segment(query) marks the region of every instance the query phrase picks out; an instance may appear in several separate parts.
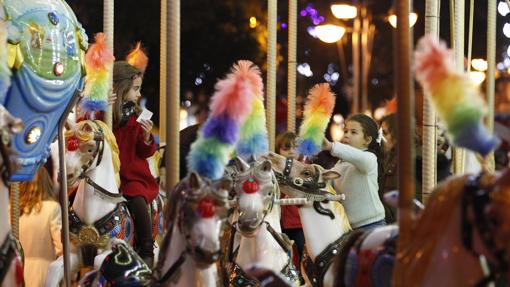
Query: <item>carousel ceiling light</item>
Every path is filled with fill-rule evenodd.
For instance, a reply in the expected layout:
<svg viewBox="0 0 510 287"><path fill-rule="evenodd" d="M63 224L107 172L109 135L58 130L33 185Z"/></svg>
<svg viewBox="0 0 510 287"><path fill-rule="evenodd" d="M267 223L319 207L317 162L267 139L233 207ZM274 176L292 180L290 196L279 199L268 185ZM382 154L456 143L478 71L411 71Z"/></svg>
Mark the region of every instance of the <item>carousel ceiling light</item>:
<svg viewBox="0 0 510 287"><path fill-rule="evenodd" d="M486 76L484 72L477 71L473 71L469 73L469 77L474 84L479 85L485 80Z"/></svg>
<svg viewBox="0 0 510 287"><path fill-rule="evenodd" d="M488 66L487 61L486 61L483 59L473 59L471 62L471 64L472 68L478 71L482 71L483 72L487 70Z"/></svg>
<svg viewBox="0 0 510 287"><path fill-rule="evenodd" d="M508 38L510 38L510 23L505 23L503 27L503 34Z"/></svg>
<svg viewBox="0 0 510 287"><path fill-rule="evenodd" d="M410 27L412 27L416 24L418 17L417 13L413 12L412 11L409 15L409 21ZM393 28L396 28L397 26L397 18L396 14L391 14L393 15L388 16L388 21Z"/></svg>
<svg viewBox="0 0 510 287"><path fill-rule="evenodd" d="M336 18L341 19L352 19L356 18L357 14L357 9L355 6L346 4L334 4L330 6L332 13Z"/></svg>

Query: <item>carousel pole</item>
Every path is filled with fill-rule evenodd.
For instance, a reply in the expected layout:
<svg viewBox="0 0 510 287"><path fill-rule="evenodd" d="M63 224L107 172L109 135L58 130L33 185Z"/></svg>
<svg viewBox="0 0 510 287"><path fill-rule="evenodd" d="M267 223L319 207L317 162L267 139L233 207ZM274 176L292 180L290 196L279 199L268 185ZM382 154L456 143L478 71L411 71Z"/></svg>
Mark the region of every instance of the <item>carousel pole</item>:
<svg viewBox="0 0 510 287"><path fill-rule="evenodd" d="M269 142L269 150L274 152L275 144L275 123L276 101L276 83L277 49L277 0L268 0L268 18L267 63L267 90L266 113Z"/></svg>
<svg viewBox="0 0 510 287"><path fill-rule="evenodd" d="M114 0L104 0L103 25L103 30L105 34L106 38L105 40L108 47L111 49L112 53L114 53L114 40L113 42L114 36ZM112 129L112 106L108 105L105 117L105 121L109 128ZM109 70L109 76L112 78L108 81L109 89L111 89L112 85L113 63Z"/></svg>
<svg viewBox="0 0 510 287"><path fill-rule="evenodd" d="M437 182L437 164L436 160L437 148L437 117L436 112L431 103L429 95L424 95L423 100L423 141L422 150L423 154L422 167L422 201L426 203L434 188ZM440 0L427 0L425 12L425 34L432 35L436 38L439 38L440 14Z"/></svg>
<svg viewBox="0 0 510 287"><path fill-rule="evenodd" d="M79 93L76 93L65 111L59 121L58 136L59 161L60 173L60 194L59 192L60 204L62 207L66 207L69 205L68 198L67 173L65 162L66 141L65 140L65 124L70 112L75 105L79 97ZM64 273L65 287L71 287L71 275L69 253L70 249L69 240L69 223L68 208L63 208L61 209L62 223L62 232L61 230L63 249Z"/></svg>
<svg viewBox="0 0 510 287"><path fill-rule="evenodd" d="M167 24L166 20L167 14L167 0L161 0L160 7L160 70L159 103L159 126L160 146L163 146L166 142L166 97L167 89L166 80L167 76L166 72L167 54Z"/></svg>
<svg viewBox="0 0 510 287"><path fill-rule="evenodd" d="M287 105L287 130L292 132L296 132L295 122L296 118L296 74L297 64L296 60L297 48L297 0L289 0L288 39L288 85L287 98L288 96Z"/></svg>
<svg viewBox="0 0 510 287"><path fill-rule="evenodd" d="M20 183L18 182L13 182L11 184L10 191L10 195L11 217L11 229L14 236L18 241L19 239L19 223L20 211L19 207L20 193L19 187Z"/></svg>
<svg viewBox="0 0 510 287"><path fill-rule="evenodd" d="M454 55L456 65L459 72L464 72L464 21L464 17L465 7L464 0L449 0L454 3L453 11L454 15L453 20L454 20L453 25L452 35ZM457 147L452 150L454 151L453 158L453 168L454 174L459 175L464 173L464 165L466 154L464 149L458 148Z"/></svg>
<svg viewBox="0 0 510 287"><path fill-rule="evenodd" d="M166 189L168 194L172 187L178 183L179 179L179 126L180 120L179 116L180 98L180 8L181 0L161 0L166 2L167 13L166 18L166 27L168 27L166 57L167 61L166 66L166 81L169 86L166 90L166 111L167 113L166 138L172 140L167 141L166 150ZM171 73L168 71L174 71Z"/></svg>
<svg viewBox="0 0 510 287"><path fill-rule="evenodd" d="M496 49L496 0L488 0L487 29L487 64L488 62L486 89L487 102L488 106L487 122L487 126L490 133L494 133L494 118L495 96L495 79L496 55L495 57ZM495 170L494 154L492 151L489 156L488 167L489 170Z"/></svg>
<svg viewBox="0 0 510 287"><path fill-rule="evenodd" d="M396 71L395 80L397 91L397 105L398 130L397 134L398 150L398 183L399 197L398 208L399 216L398 220L399 228L399 235L397 245L397 261L393 272L394 286L406 286L406 282L400 282L399 274L404 264L400 253L410 243L412 236L413 214L413 207L412 203L415 192L414 161L414 142L413 138L414 130L413 122L414 114L414 91L411 76L411 72L410 68L411 62L412 38L409 18L410 10L410 0L398 0L396 3L397 24L395 41L396 47L394 55Z"/></svg>

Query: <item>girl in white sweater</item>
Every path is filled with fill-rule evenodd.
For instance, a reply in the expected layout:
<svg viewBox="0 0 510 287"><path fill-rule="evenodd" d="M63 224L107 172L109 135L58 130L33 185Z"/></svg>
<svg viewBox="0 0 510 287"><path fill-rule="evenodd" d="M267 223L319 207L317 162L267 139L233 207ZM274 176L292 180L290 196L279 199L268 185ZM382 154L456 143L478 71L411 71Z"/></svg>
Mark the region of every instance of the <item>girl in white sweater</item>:
<svg viewBox="0 0 510 287"><path fill-rule="evenodd" d="M336 190L346 195L346 199L343 203L347 213L351 226L355 229L363 229L372 228L376 226L385 225L385 213L383 205L378 194L378 181L380 149L378 127L375 121L371 118L363 114L355 114L347 119L344 130L344 135L341 142L330 142L326 139L324 139L323 149L328 150L334 156L340 158L340 160L333 169L337 171L341 174L340 178L335 180L333 184Z"/></svg>

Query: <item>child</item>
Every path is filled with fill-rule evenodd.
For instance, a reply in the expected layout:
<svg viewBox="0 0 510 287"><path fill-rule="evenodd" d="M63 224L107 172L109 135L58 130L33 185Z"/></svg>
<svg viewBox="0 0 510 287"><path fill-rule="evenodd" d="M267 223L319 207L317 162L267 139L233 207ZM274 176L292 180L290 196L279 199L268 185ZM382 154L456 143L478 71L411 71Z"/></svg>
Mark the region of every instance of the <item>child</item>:
<svg viewBox="0 0 510 287"><path fill-rule="evenodd" d="M295 242L298 254L298 261L301 258L304 246L304 235L300 219L298 207L290 205L288 206L281 206L281 220L283 231L287 236ZM277 153L287 158L291 157L296 160L298 156L296 148L297 146L297 135L292 132L285 132L277 137L275 146Z"/></svg>
<svg viewBox="0 0 510 287"><path fill-rule="evenodd" d="M385 225L385 211L378 194L378 173L381 162L380 157L380 149L378 127L375 121L371 118L363 114L355 114L347 119L344 130L344 135L341 141L332 143L324 138L323 149L328 150L334 156L341 159L334 167L342 176L334 182L335 188L346 195L346 199L343 203L351 225L355 229L366 229L381 225Z"/></svg>
<svg viewBox="0 0 510 287"><path fill-rule="evenodd" d="M151 174L148 163L146 159L154 154L157 146L151 133L153 123L149 120L136 121L141 109L138 104L141 96L140 91L143 79L141 71L125 61L118 61L114 63L113 80L113 89L117 96L113 108L113 129L119 148L121 165L120 169L121 185L121 192L127 200L127 204L134 221L135 229L135 248L144 261L152 268L153 262L153 244L152 225L148 210L148 204L152 202L158 194L159 188L157 182Z"/></svg>
<svg viewBox="0 0 510 287"><path fill-rule="evenodd" d="M61 219L61 209L59 204L56 200L51 178L45 167L40 166L32 181L25 181L20 184L20 217L19 221L20 227L19 238L24 251L24 274L25 286L29 287L34 286L44 286L49 265L59 256L62 254L61 229L62 224Z"/></svg>

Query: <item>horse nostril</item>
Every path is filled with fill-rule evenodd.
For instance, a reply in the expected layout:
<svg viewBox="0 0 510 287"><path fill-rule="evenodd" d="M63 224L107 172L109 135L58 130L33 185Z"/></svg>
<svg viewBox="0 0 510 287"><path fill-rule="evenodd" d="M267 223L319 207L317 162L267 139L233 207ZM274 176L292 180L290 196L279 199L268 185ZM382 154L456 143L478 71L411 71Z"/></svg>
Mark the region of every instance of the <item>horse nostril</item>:
<svg viewBox="0 0 510 287"><path fill-rule="evenodd" d="M74 173L68 173L67 175L67 179L71 179L74 178Z"/></svg>

